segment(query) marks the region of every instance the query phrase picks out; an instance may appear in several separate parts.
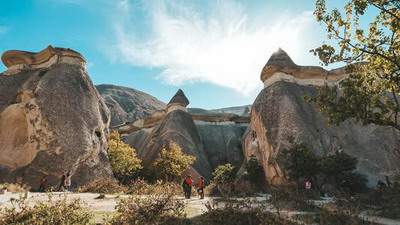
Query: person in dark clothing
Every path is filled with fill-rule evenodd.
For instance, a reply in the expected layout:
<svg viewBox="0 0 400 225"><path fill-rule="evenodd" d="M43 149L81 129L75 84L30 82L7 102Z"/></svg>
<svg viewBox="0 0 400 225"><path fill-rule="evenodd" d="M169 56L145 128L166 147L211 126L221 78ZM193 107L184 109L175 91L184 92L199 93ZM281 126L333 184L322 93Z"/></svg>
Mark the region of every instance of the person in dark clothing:
<svg viewBox="0 0 400 225"><path fill-rule="evenodd" d="M188 199L190 199L191 195L191 192L193 181L191 177L192 176L187 176L184 180L182 184L183 189L185 194L185 198Z"/></svg>
<svg viewBox="0 0 400 225"><path fill-rule="evenodd" d="M200 199L204 199L204 194L205 182L204 177L200 177L200 179L197 186L198 186L198 187L197 191L200 197Z"/></svg>
<svg viewBox="0 0 400 225"><path fill-rule="evenodd" d="M72 173L68 172L67 173L64 180L64 189L67 191L71 191L71 174Z"/></svg>
<svg viewBox="0 0 400 225"><path fill-rule="evenodd" d="M60 179L60 183L58 188L57 191L62 191L62 190L64 187L64 185L66 177L66 173L64 172Z"/></svg>
<svg viewBox="0 0 400 225"><path fill-rule="evenodd" d="M41 180L40 183L39 190L37 191L41 192L45 192L47 188L47 179L45 175Z"/></svg>

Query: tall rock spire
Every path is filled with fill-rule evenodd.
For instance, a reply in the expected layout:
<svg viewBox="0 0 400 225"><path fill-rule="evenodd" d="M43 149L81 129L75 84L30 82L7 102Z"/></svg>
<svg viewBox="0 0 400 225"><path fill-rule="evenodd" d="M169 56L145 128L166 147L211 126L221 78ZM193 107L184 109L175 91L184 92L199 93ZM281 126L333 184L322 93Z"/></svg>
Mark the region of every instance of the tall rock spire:
<svg viewBox="0 0 400 225"><path fill-rule="evenodd" d="M167 110L168 112L172 111L176 109L178 109L182 110L187 111L186 107L189 103L189 101L182 90L180 88L173 97L172 97L167 106Z"/></svg>

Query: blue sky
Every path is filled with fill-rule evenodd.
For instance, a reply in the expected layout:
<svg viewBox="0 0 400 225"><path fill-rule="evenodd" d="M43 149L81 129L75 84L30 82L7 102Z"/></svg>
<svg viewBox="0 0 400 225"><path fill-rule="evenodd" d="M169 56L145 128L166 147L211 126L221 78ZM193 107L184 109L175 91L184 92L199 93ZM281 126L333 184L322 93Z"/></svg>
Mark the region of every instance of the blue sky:
<svg viewBox="0 0 400 225"><path fill-rule="evenodd" d="M259 79L261 69L272 53L280 47L287 51L296 63L304 65L318 65L318 60L309 53L310 49L321 44L325 37L322 28L314 19L312 12L314 8L314 0L296 0L220 1L182 1L92 0L0 0L0 52L12 49L38 51L50 45L75 49L86 57L91 78L95 84L115 84L134 88L148 93L163 101L167 102L178 88L182 88L191 102L190 107L215 108L251 104L263 85ZM344 1L327 0L329 6L342 6ZM1 71L6 68L1 64Z"/></svg>

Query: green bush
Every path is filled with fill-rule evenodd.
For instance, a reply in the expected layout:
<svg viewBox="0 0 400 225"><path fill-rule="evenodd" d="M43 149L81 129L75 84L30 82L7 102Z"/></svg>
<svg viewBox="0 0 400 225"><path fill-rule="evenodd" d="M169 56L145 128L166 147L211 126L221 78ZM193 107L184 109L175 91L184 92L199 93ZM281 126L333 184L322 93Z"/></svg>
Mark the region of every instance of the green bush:
<svg viewBox="0 0 400 225"><path fill-rule="evenodd" d="M112 179L97 179L83 186L78 189L78 192L88 192L95 193L110 194L121 193L125 193L129 190L124 186L119 184L116 180Z"/></svg>
<svg viewBox="0 0 400 225"><path fill-rule="evenodd" d="M213 171L212 176L212 181L218 184L221 184L234 182L234 181L236 177L236 173L237 171L235 167L228 163L228 164L221 165L219 166Z"/></svg>
<svg viewBox="0 0 400 225"><path fill-rule="evenodd" d="M175 225L188 223L184 210L184 201L174 198L174 193L167 190L161 193L156 193L146 196L133 196L126 199L121 199L117 204L116 208L117 212L111 219L109 222L110 225L128 225L132 224L145 225L152 225L171 224Z"/></svg>
<svg viewBox="0 0 400 225"><path fill-rule="evenodd" d="M0 210L0 225L51 225L55 224L64 225L75 225L90 224L93 219L93 215L85 208L80 200L76 199L71 202L67 202L66 198L59 200L54 200L49 196L48 201L37 202L34 206L30 206L26 200L27 199L12 200L13 207L9 208L4 208Z"/></svg>
<svg viewBox="0 0 400 225"><path fill-rule="evenodd" d="M287 173L289 180L295 182L301 187L304 180L312 180L314 189L320 187L326 184L330 184L340 192L352 194L363 192L367 190L366 184L367 180L364 175L354 172L356 168L358 161L357 159L343 152L338 151L331 155L323 156L318 156L311 151L305 144L294 144L291 148L283 150L278 157L282 165L282 167Z"/></svg>
<svg viewBox="0 0 400 225"><path fill-rule="evenodd" d="M284 149L279 155L279 159L282 163L281 162L282 167L286 170L290 180L294 181L298 183L305 179L315 179L316 175L320 172L320 168L319 164L320 158L314 154L310 148L303 144L294 143L292 147L288 149Z"/></svg>
<svg viewBox="0 0 400 225"><path fill-rule="evenodd" d="M245 178L253 183L261 186L265 185L265 180L263 167L260 164L256 157L253 156L247 161L246 166L246 176Z"/></svg>
<svg viewBox="0 0 400 225"><path fill-rule="evenodd" d="M372 209L376 211L378 215L395 219L400 219L400 185L396 185L392 187L386 187L377 189L361 195L361 200L362 204L368 206L372 206Z"/></svg>
<svg viewBox="0 0 400 225"><path fill-rule="evenodd" d="M164 147L161 151L159 157L152 165L151 169L156 177L158 179L166 181L180 181L183 173L187 168L193 164L196 159L195 157L184 153L179 145L175 143L170 143L169 145Z"/></svg>
<svg viewBox="0 0 400 225"><path fill-rule="evenodd" d="M296 224L285 220L272 213L267 212L265 209L265 205L260 205L260 202L255 202L249 199L245 199L243 200L223 202L221 207L218 203L210 203L206 204L207 211L198 218L194 219L194 222L198 222L195 224L200 224L217 225L221 224L240 225L292 225Z"/></svg>
<svg viewBox="0 0 400 225"><path fill-rule="evenodd" d="M108 145L108 154L110 162L113 172L115 176L120 182L125 183L137 176L139 172L142 168L141 164L141 160L137 157L135 149L132 148L127 144L122 141L118 132L112 132L109 138Z"/></svg>
<svg viewBox="0 0 400 225"><path fill-rule="evenodd" d="M127 194L140 195L146 195L161 194L165 192L170 193L171 193L176 196L184 194L183 193L181 186L177 183L171 182L167 182L159 180L154 183L149 183L142 179L138 179L133 181L128 185L128 190Z"/></svg>

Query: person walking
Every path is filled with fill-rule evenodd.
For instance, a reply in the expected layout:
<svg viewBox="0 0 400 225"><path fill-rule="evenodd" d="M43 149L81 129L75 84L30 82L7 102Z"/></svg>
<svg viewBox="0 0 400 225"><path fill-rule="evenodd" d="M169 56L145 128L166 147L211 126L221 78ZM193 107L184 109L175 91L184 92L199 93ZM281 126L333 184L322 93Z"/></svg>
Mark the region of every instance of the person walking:
<svg viewBox="0 0 400 225"><path fill-rule="evenodd" d="M60 183L58 188L57 191L63 191L65 180L66 176L66 172L64 170L64 172L60 179Z"/></svg>
<svg viewBox="0 0 400 225"><path fill-rule="evenodd" d="M45 192L47 188L47 179L45 175L40 181L40 185L38 191L41 192Z"/></svg>
<svg viewBox="0 0 400 225"><path fill-rule="evenodd" d="M190 199L191 195L191 192L193 181L190 175L188 176L184 179L183 184L182 184L185 195L186 200L187 199Z"/></svg>
<svg viewBox="0 0 400 225"><path fill-rule="evenodd" d="M71 175L69 171L66 175L64 182L64 187L67 191L71 191Z"/></svg>
<svg viewBox="0 0 400 225"><path fill-rule="evenodd" d="M200 197L200 199L204 199L204 194L205 182L204 177L200 177L200 179L197 186L198 186L198 187L197 191Z"/></svg>

